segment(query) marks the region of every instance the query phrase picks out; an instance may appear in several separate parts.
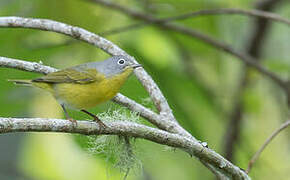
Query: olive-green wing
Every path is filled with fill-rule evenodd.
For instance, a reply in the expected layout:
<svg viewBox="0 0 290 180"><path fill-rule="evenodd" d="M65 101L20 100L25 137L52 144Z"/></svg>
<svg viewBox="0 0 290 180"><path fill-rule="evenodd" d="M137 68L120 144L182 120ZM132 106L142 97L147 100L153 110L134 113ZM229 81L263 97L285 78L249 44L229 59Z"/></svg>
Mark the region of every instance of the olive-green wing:
<svg viewBox="0 0 290 180"><path fill-rule="evenodd" d="M55 83L71 83L86 84L91 83L96 81L100 81L104 79L105 78L104 75L101 74L96 71L96 69L91 69L84 71L80 71L73 69L66 69L48 74L45 76L32 80L32 82L36 82Z"/></svg>

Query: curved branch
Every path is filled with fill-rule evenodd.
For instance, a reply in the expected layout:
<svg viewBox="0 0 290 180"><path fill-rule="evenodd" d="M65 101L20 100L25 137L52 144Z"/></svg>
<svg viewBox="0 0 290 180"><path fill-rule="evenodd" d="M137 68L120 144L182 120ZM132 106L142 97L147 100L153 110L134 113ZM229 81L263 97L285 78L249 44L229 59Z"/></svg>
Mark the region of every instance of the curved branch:
<svg viewBox="0 0 290 180"><path fill-rule="evenodd" d="M174 147L180 148L193 155L229 174L232 178L245 179L249 179L245 172L244 172L237 167L233 165L228 161L221 156L210 149L203 146L200 143L193 141L189 138L180 136L176 134L172 134L162 130L160 130L143 125L131 122L122 121L106 122L107 128L104 129L99 127L97 123L88 121L77 121L77 125L74 125L70 122L66 120L56 119L32 118L0 118L0 133L21 132L54 132L73 133L77 133L85 135L97 135L106 134L136 137L149 140L157 143Z"/></svg>
<svg viewBox="0 0 290 180"><path fill-rule="evenodd" d="M245 53L243 53L234 49L230 46L224 43L214 39L198 31L175 24L171 23L160 23L160 19L154 17L150 15L145 14L123 6L113 3L109 1L99 0L90 0L92 1L99 4L113 9L121 12L127 15L136 19L138 19L157 25L162 28L170 30L184 34L198 39L218 49L220 49L236 57L241 60L247 65L254 68L259 72L268 77L276 83L283 89L287 92L288 92L288 87L286 81L285 81L275 74L271 72L262 66L252 57Z"/></svg>
<svg viewBox="0 0 290 180"><path fill-rule="evenodd" d="M0 17L0 27L26 28L37 29L48 31L51 31L59 33L70 36L76 39L81 40L88 43L98 47L108 53L112 55L124 55L136 62L136 59L130 56L116 45L102 37L99 36L82 28L51 20L45 19L24 18L18 17ZM142 84L148 92L158 110L162 113L167 114L169 120L176 121L168 104L165 98L160 90L156 84L143 68L137 68L134 72L137 77Z"/></svg>
<svg viewBox="0 0 290 180"><path fill-rule="evenodd" d="M290 120L289 120L284 123L276 130L271 134L260 148L254 155L251 159L248 165L248 167L246 171L247 175L249 173L252 167L259 157L264 150L267 146L279 133L285 129L290 126Z"/></svg>

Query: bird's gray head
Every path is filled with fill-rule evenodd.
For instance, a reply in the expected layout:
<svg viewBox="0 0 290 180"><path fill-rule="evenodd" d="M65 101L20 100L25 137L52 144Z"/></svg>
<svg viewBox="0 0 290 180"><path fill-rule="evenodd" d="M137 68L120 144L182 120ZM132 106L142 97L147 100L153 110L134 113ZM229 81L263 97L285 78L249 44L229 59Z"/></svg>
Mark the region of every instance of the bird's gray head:
<svg viewBox="0 0 290 180"><path fill-rule="evenodd" d="M119 55L117 56L113 56L103 61L91 63L89 63L90 65L89 64L90 68L92 66L97 69L97 71L103 74L107 77L113 76L121 73L128 68L134 68L134 69L141 66L140 64L137 64L127 57L125 56Z"/></svg>

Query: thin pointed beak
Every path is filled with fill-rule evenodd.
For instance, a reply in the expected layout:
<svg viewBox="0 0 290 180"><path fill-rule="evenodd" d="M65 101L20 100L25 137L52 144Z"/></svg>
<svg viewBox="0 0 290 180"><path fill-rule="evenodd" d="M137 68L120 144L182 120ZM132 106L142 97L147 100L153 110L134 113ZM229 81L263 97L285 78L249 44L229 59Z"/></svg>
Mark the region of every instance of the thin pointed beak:
<svg viewBox="0 0 290 180"><path fill-rule="evenodd" d="M141 64L134 64L130 67L133 67L135 69L139 67L143 67L142 66Z"/></svg>

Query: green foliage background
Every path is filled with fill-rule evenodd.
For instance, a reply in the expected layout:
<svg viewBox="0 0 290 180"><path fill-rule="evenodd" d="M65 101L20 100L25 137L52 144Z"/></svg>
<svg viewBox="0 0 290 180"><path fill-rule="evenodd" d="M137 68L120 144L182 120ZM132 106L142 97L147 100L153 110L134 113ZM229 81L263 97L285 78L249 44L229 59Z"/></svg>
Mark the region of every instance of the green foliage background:
<svg viewBox="0 0 290 180"><path fill-rule="evenodd" d="M183 127L199 139L208 143L211 148L222 154L227 125L233 106L236 101L237 85L240 80L242 63L235 58L188 36L150 26L106 37L131 54L136 57L157 83L166 97L177 119ZM96 179L120 179L123 175L101 156L90 156L86 149L87 138L79 136L50 133L27 133L16 136L21 140L14 143L19 143L15 160L15 169L20 172L20 177L15 178L63 180ZM253 70L251 76L252 82L242 98L244 113L240 142L235 148L234 164L246 169L249 159L271 133L286 119L287 113L283 92L273 83ZM82 42L75 42L68 45L61 45L71 39L63 35L37 30L0 28L0 56L23 59L30 61L41 61L46 65L58 68L63 68L87 62L101 60L110 57L99 49ZM0 0L0 16L19 16L51 19L82 27L92 32L99 33L136 22L122 14L83 0L25 0ZM213 175L195 159L178 150L174 151L163 146L142 140L137 140L135 145L138 157L142 162L143 171L132 171L128 179L213 179ZM62 118L63 115L59 106L49 94L38 90L24 87L17 87L5 80L10 79L27 79L41 76L37 74L17 70L0 68L0 117L33 117ZM215 8L239 8L252 9L254 2L249 0L213 0L209 1L199 0L182 0L178 1L170 0L116 0L116 2L134 9L150 13L158 17L167 17L197 10ZM254 21L249 17L229 16L208 16L189 19L178 22L183 25L200 31L243 50ZM274 140L261 156L250 175L254 179L286 179L290 177L289 132L285 131ZM274 72L285 78L289 77L290 68L289 53L290 44L289 27L282 24L274 23L264 45L262 59L264 65ZM147 101L149 96L133 75L121 90L122 93L147 106L152 107ZM97 113L121 108L117 105L109 102L90 110ZM285 17L290 18L290 4L285 1L282 6L277 7L276 12ZM75 119L89 119L86 115L74 111L70 111ZM0 177L7 177L13 179L6 171L0 172ZM1 154L5 154L9 149L0 148ZM10 137L6 135L0 137L0 142ZM8 165L2 164L6 169ZM0 146L6 146L2 142Z"/></svg>

